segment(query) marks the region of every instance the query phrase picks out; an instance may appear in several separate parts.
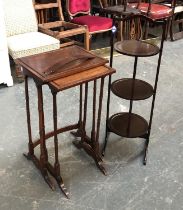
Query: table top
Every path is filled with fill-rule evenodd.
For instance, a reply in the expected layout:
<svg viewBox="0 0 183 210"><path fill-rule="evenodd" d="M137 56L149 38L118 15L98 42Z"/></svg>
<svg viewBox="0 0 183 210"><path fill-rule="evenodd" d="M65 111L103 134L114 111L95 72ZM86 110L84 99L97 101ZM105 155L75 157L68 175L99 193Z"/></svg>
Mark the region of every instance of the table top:
<svg viewBox="0 0 183 210"><path fill-rule="evenodd" d="M23 70L24 74L33 77L33 78L38 80L43 83L47 83L48 82L59 78L64 77L96 67L105 65L108 61L108 60L95 55L88 51L78 46L74 45L56 50L34 55L29 56L18 59L18 63L23 67Z"/></svg>
<svg viewBox="0 0 183 210"><path fill-rule="evenodd" d="M127 6L126 5L126 9L125 10L124 5L117 5L113 6L110 6L102 9L103 11L110 14L119 15L121 16L122 15L124 16L132 14L140 14L140 11L138 9Z"/></svg>
<svg viewBox="0 0 183 210"><path fill-rule="evenodd" d="M67 89L72 87L77 86L84 83L97 79L110 75L116 72L116 70L107 66L101 66L77 73L69 76L52 81L47 84L56 91L58 92L59 91Z"/></svg>
<svg viewBox="0 0 183 210"><path fill-rule="evenodd" d="M154 55L158 54L160 49L159 48L158 46L154 45L144 41L136 40L123 40L125 41L120 41L115 43L114 45L114 49L119 53L130 56L145 57L153 56Z"/></svg>

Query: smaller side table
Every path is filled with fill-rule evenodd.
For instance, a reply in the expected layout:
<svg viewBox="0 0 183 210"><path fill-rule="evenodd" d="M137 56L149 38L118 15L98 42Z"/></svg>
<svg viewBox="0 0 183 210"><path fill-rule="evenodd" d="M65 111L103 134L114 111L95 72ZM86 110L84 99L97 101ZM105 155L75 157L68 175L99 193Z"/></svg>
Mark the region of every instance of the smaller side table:
<svg viewBox="0 0 183 210"><path fill-rule="evenodd" d="M112 132L120 136L130 138L135 138L137 137L146 139L145 140L144 155L143 160L143 164L146 165L148 148L151 130L155 101L158 81L162 56L164 40L165 40L166 20L163 23L162 36L160 46L157 46L146 41L137 39L131 40L127 40L116 42L113 47L113 37L112 35L112 40L110 65L112 66L113 58L113 48L119 53L125 55L129 56L134 57L134 63L133 74L132 78L120 78L111 84L111 80L109 80L108 93L107 113L106 132L105 141L103 151L103 156L105 151L108 139L109 132ZM137 78L137 66L139 58L146 57L154 56L158 55L157 65L156 67L155 74L154 85L150 84L143 80ZM129 111L117 113L109 117L110 91L110 90L117 96L125 100L129 100ZM150 116L149 120L144 119L143 117L133 112L133 107L134 101L144 100L152 97L152 101L150 111ZM136 22L138 21L149 24L154 22L151 19L142 15L135 15L125 19ZM118 18L119 20L123 20L122 18ZM147 69L147 65L143 67ZM146 27L145 23L144 27ZM145 28L144 31L147 29Z"/></svg>
<svg viewBox="0 0 183 210"><path fill-rule="evenodd" d="M25 88L26 102L27 120L29 140L29 145L28 143L29 151L25 156L35 164L40 171L48 185L54 190L55 188L49 176L48 172L54 177L57 182L59 187L66 197L70 196L63 182L60 172L60 167L58 155L58 134L75 129L77 129L76 135L82 138L78 141L74 141L74 145L78 148L83 148L94 160L99 169L105 174L105 169L103 165L99 148L99 135L101 115L103 93L104 81L105 77L114 73L115 70L99 63L99 66L91 68L89 67L83 71L83 65L86 65L86 60L81 59L78 63L78 59L69 62L67 58L63 55L69 50L77 50L79 55L84 50L76 46L67 48L32 56L20 59L19 62L23 69L25 77ZM78 123L60 128L57 127L57 93L64 90L80 85L80 100L79 119ZM33 142L32 136L31 121L29 101L28 77L32 77L34 80L37 88L39 121L39 126L40 138ZM42 86L45 84L49 85L53 98L53 118L54 130L48 133L45 133L44 111L43 104L43 97ZM93 109L92 126L91 137L88 137L85 130L85 126L87 117L88 84L90 81L94 83L93 94ZM54 136L54 144L55 158L54 165L51 164L48 159L48 152L46 146L46 140L53 136ZM62 63L65 59L68 65L74 64L75 68L73 67L74 72L72 75L70 70L68 75L63 71L66 65ZM51 63L53 58L55 59L56 66L55 75L53 69L53 68L45 70L44 66L46 62ZM96 92L98 80L101 80L100 84L99 105L97 114L96 110L96 102L97 96ZM35 147L40 145L40 158L37 158L34 152ZM83 104L83 86L85 86L84 103L84 107ZM81 72L77 67L81 65ZM51 72L51 76L47 74ZM61 59L58 63L58 58ZM91 66L97 63L94 62Z"/></svg>

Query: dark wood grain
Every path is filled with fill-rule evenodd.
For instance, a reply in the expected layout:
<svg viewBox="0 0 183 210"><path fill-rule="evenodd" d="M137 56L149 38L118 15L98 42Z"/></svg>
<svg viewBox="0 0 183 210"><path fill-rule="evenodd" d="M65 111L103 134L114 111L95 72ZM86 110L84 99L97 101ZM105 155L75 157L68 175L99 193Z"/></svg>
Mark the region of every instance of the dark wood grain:
<svg viewBox="0 0 183 210"><path fill-rule="evenodd" d="M109 61L105 59L97 56L89 52L82 48L75 45L71 46L57 50L36 55L29 56L22 58L18 59L19 64L23 66L33 75L44 82L46 82L54 80L58 78L65 77L73 74L76 73L99 66L101 66L108 62Z"/></svg>
<svg viewBox="0 0 183 210"><path fill-rule="evenodd" d="M102 66L98 67L91 69L78 73L71 75L67 77L61 78L53 81L49 83L50 86L58 91L62 90L78 85L82 84L84 82L88 82L93 80L96 79L107 76L107 75L111 75L111 74L115 73L115 70L112 68L105 66Z"/></svg>

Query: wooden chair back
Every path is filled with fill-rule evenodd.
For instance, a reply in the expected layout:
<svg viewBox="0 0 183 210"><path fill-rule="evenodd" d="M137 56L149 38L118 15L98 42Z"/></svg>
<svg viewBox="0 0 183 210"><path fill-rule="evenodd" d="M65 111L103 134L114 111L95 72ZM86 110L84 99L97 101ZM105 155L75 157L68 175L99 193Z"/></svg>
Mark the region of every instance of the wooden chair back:
<svg viewBox="0 0 183 210"><path fill-rule="evenodd" d="M38 23L40 24L44 23L49 22L49 18L54 15L53 14L54 11L52 10L56 9L56 13L58 17L58 20L63 21L64 21L64 18L62 9L61 4L61 0L55 0L55 3L51 2L53 3L36 3L35 0L34 1L34 7L36 12Z"/></svg>

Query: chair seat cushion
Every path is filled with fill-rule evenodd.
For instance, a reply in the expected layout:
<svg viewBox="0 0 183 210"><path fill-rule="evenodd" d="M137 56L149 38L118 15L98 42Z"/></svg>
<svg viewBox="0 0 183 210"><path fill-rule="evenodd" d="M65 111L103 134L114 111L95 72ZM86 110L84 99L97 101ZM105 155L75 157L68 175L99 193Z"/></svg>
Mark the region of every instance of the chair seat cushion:
<svg viewBox="0 0 183 210"><path fill-rule="evenodd" d="M59 49L60 47L60 45L59 40L45 34L38 32L32 32L28 33L20 34L8 37L7 40L9 52L13 59L15 59L31 55L49 51Z"/></svg>
<svg viewBox="0 0 183 210"><path fill-rule="evenodd" d="M89 30L89 32L93 32L109 30L112 26L112 19L110 18L102 17L98 16L84 15L85 16L76 17L72 19L72 22L80 25L87 25Z"/></svg>
<svg viewBox="0 0 183 210"><path fill-rule="evenodd" d="M164 5L156 4L151 4L151 9L149 15L149 17L156 20L158 19L162 19L168 17L172 14L172 9L169 7ZM138 8L142 13L143 14L147 14L148 9L149 5L149 3L140 3ZM131 7L135 8L137 7L137 3L133 3L129 4Z"/></svg>

